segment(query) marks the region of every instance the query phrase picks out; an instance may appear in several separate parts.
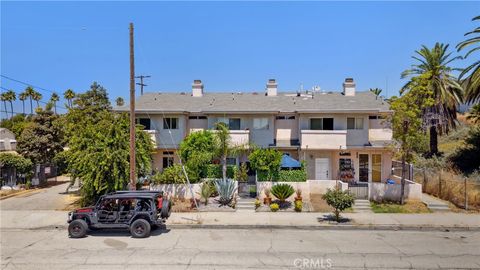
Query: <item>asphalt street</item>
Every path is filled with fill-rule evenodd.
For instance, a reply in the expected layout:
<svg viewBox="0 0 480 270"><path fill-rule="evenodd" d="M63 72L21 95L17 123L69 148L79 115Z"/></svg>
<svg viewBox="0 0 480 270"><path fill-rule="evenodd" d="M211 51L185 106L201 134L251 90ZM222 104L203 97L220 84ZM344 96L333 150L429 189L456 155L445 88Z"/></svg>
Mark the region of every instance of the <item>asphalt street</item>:
<svg viewBox="0 0 480 270"><path fill-rule="evenodd" d="M106 232L97 231L82 239L68 239L66 230L26 230L1 229L1 269L201 269L442 269L480 269L480 232L401 231L333 230L270 230L266 229L238 230L175 229L154 231L150 238L142 239L132 239L127 231Z"/></svg>

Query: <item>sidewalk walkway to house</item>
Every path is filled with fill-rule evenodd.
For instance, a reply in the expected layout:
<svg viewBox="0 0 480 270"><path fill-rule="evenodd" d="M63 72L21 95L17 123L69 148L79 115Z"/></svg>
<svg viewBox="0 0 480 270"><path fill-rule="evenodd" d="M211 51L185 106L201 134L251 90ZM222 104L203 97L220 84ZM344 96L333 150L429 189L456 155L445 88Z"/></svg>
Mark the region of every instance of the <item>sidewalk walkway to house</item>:
<svg viewBox="0 0 480 270"><path fill-rule="evenodd" d="M425 193L423 193L422 196L422 202L425 203L428 208L433 211L449 211L450 209L448 202L446 202L440 199Z"/></svg>
<svg viewBox="0 0 480 270"><path fill-rule="evenodd" d="M167 223L167 227L172 229L185 228L217 228L221 229L250 228L287 228L310 229L400 229L423 230L455 230L455 229L480 231L480 214L452 213L408 214L384 214L362 213L346 213L341 216L351 219L352 221L340 224L321 220L330 213L301 213L289 212L283 213L238 211L236 212L203 212L173 213ZM43 229L66 228L67 211L33 210L3 210L0 211L1 229Z"/></svg>

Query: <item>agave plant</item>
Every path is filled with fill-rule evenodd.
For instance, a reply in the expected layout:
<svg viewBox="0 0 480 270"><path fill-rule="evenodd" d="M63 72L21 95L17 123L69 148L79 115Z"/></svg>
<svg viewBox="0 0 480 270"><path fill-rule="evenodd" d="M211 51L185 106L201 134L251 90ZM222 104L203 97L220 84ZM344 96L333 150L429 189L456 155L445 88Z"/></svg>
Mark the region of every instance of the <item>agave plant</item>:
<svg viewBox="0 0 480 270"><path fill-rule="evenodd" d="M278 199L282 202L283 202L292 195L295 193L294 189L291 185L287 184L276 184L278 185L274 185L271 189L271 193Z"/></svg>
<svg viewBox="0 0 480 270"><path fill-rule="evenodd" d="M237 189L234 181L229 179L221 179L214 182L219 195L219 199L217 199L221 206L228 205L232 203L236 189Z"/></svg>

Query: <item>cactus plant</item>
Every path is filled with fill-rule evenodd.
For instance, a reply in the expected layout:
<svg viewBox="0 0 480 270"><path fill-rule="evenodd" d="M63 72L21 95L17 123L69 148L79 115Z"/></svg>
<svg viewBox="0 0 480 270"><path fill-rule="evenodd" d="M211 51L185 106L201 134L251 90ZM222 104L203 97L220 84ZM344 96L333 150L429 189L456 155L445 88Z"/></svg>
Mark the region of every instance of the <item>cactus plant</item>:
<svg viewBox="0 0 480 270"><path fill-rule="evenodd" d="M219 202L221 207L222 206L227 205L231 205L236 189L235 183L233 180L227 179L221 179L214 182L218 193L219 195L219 199L217 199L217 202Z"/></svg>
<svg viewBox="0 0 480 270"><path fill-rule="evenodd" d="M287 184L277 184L272 187L271 192L274 196L282 202L283 202L288 198L295 192L293 187L291 185Z"/></svg>

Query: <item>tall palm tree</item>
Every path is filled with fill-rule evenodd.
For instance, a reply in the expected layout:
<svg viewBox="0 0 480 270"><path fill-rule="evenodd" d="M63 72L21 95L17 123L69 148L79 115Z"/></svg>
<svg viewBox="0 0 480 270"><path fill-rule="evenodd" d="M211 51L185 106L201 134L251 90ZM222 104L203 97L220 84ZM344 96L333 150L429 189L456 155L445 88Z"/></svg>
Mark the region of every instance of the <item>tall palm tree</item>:
<svg viewBox="0 0 480 270"><path fill-rule="evenodd" d="M27 95L30 100L30 105L31 111L30 111L31 113L29 114L33 115L33 108L32 101L34 94L35 96L35 91L32 87L28 86L25 90L26 95Z"/></svg>
<svg viewBox="0 0 480 270"><path fill-rule="evenodd" d="M52 93L50 100L53 104L54 106L54 110L55 114L57 114L56 109L56 104L59 100L59 98L58 93L57 95L54 91L54 93Z"/></svg>
<svg viewBox="0 0 480 270"><path fill-rule="evenodd" d="M473 121L471 122L476 123L480 124L480 103L475 105L471 108L467 117L467 119Z"/></svg>
<svg viewBox="0 0 480 270"><path fill-rule="evenodd" d="M28 96L26 92L23 92L19 94L19 100L22 101L22 111L24 115L25 113L25 105L24 103L27 98L28 100Z"/></svg>
<svg viewBox="0 0 480 270"><path fill-rule="evenodd" d="M382 90L383 89L377 88L370 88L369 91L375 94L377 97L381 94Z"/></svg>
<svg viewBox="0 0 480 270"><path fill-rule="evenodd" d="M35 91L32 97L32 99L36 101L37 103L37 108L40 107L39 102L42 98L42 94L38 92Z"/></svg>
<svg viewBox="0 0 480 270"><path fill-rule="evenodd" d="M438 132L447 131L450 127L454 128L456 125L456 117L457 107L462 100L463 89L451 72L459 69L450 67L449 64L460 57L450 57L452 53L448 53L448 44L437 43L431 49L423 45L420 50L415 51L416 55L411 57L419 62L415 64L411 68L402 72L401 78L412 77L423 75L428 77L428 84L433 96L435 102L432 107L423 112L423 118L424 126L429 129L430 134L430 155L438 155ZM414 83L411 79L400 91L401 94L408 90Z"/></svg>
<svg viewBox="0 0 480 270"><path fill-rule="evenodd" d="M480 59L463 70L459 76L465 89L465 97L467 102L480 102ZM465 36L474 36L464 41L459 43L456 47L459 52L467 47L472 46L463 58L467 58L471 54L476 51L480 50L480 27L478 27L473 30L465 34ZM472 19L472 21L480 20L480 16L477 16ZM470 74L467 76L465 75Z"/></svg>
<svg viewBox="0 0 480 270"><path fill-rule="evenodd" d="M75 92L71 89L67 89L64 93L64 97L67 101L69 107L72 107L72 101L75 97L76 96Z"/></svg>
<svg viewBox="0 0 480 270"><path fill-rule="evenodd" d="M3 92L2 94L1 92L0 99L4 104L6 119L8 118L7 104L6 106L6 104L8 100L8 97L7 92Z"/></svg>
<svg viewBox="0 0 480 270"><path fill-rule="evenodd" d="M229 154L230 146L230 134L228 126L224 123L223 122L220 122L216 123L215 127L217 131L215 134L215 142L217 154L220 158L221 163L222 167L222 175L223 179L227 179L227 158Z"/></svg>
<svg viewBox="0 0 480 270"><path fill-rule="evenodd" d="M13 117L13 103L16 99L16 94L13 90L9 90L5 93L7 97L7 101L10 103L11 111L11 117Z"/></svg>
<svg viewBox="0 0 480 270"><path fill-rule="evenodd" d="M122 97L118 97L116 100L116 105L119 106L123 106L124 104L124 99Z"/></svg>

